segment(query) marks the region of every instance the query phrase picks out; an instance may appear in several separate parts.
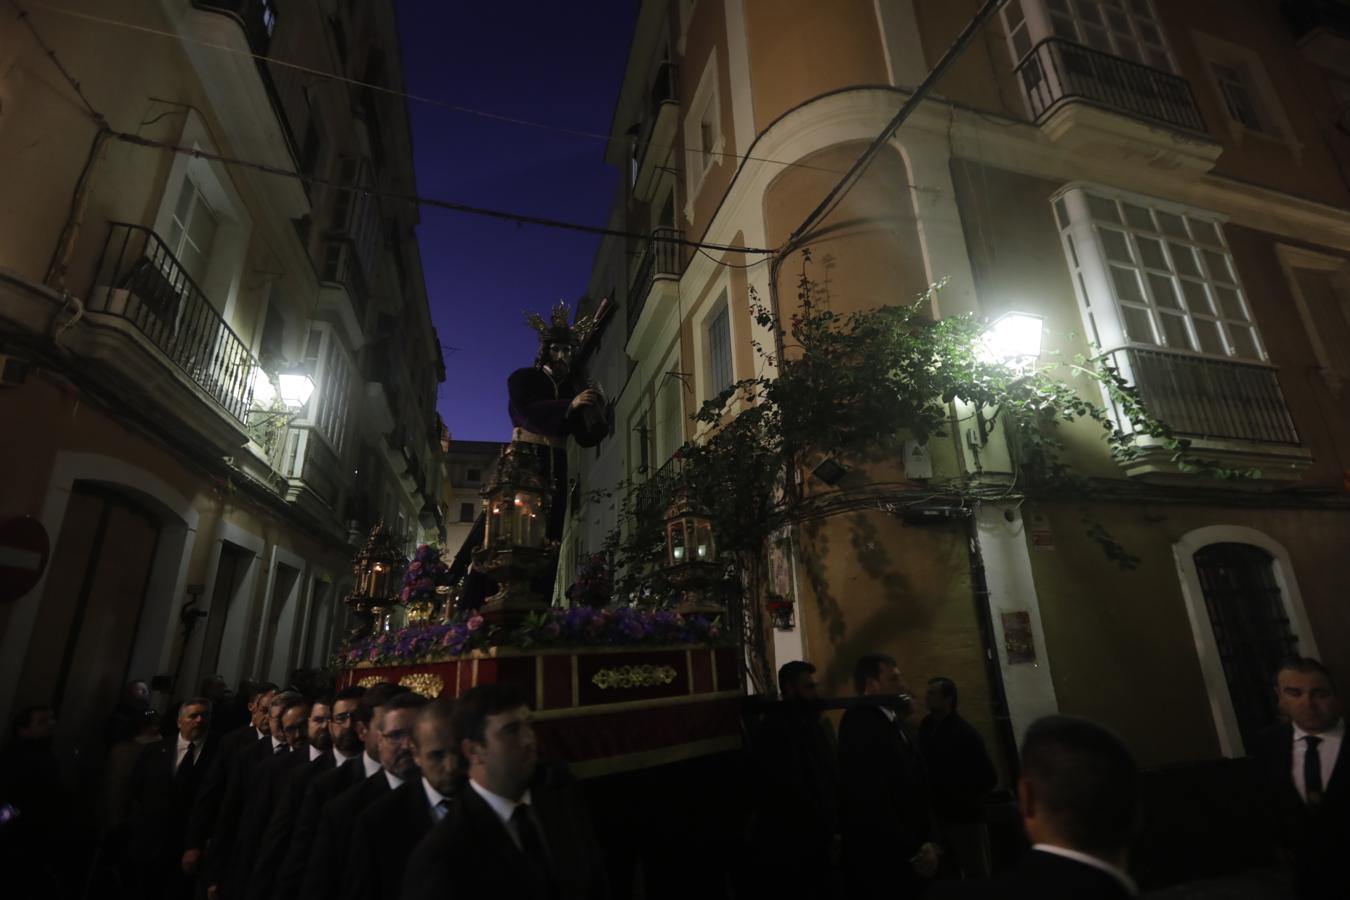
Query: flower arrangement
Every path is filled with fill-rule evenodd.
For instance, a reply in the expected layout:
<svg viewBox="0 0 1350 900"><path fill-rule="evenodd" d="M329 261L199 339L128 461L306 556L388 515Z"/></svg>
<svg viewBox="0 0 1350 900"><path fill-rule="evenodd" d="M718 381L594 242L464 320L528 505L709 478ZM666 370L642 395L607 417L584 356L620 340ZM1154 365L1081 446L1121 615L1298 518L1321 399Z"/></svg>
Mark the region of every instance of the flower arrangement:
<svg viewBox="0 0 1350 900"><path fill-rule="evenodd" d="M516 628L497 628L486 623L481 615L471 615L449 624L420 624L365 637L339 651L333 664L340 669L363 664L405 664L463 655L492 647L651 646L678 644L713 644L725 641L720 619L697 615L685 616L673 611L625 605L600 609L586 606L555 608L532 614Z"/></svg>
<svg viewBox="0 0 1350 900"><path fill-rule="evenodd" d="M613 581L606 556L602 553L591 554L579 567L577 576L567 595L573 604L596 608L604 607L610 602L613 591Z"/></svg>
<svg viewBox="0 0 1350 900"><path fill-rule="evenodd" d="M435 545L421 544L417 548L404 574L404 584L399 596L400 602L405 606L415 601L435 601L436 588L450 584L449 566L441 560L439 549Z"/></svg>

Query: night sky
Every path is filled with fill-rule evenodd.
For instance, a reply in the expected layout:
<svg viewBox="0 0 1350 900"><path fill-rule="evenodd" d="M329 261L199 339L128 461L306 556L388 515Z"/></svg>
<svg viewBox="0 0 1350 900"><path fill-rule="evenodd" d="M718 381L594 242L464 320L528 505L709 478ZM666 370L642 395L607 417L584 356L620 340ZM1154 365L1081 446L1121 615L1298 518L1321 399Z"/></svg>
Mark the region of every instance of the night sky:
<svg viewBox="0 0 1350 900"><path fill-rule="evenodd" d="M442 0L398 0L407 92L460 106L562 128L607 135L622 78L638 5L634 0L594 4L446 3ZM545 311L558 299L572 303L585 292L599 237L589 234L508 223L423 206L418 232L433 320L444 348L447 380L440 388L438 407L455 440L509 440L505 379L512 370L531 363L539 344L524 320L525 311ZM418 192L423 196L602 226L620 174L604 163L605 141L497 121L410 100Z"/></svg>

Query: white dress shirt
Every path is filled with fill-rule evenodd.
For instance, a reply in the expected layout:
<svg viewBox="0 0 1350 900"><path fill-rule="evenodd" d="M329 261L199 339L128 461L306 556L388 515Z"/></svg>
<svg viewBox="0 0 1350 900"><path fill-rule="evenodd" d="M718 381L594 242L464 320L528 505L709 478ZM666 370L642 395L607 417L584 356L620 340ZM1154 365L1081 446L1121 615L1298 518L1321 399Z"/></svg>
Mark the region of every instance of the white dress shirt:
<svg viewBox="0 0 1350 900"><path fill-rule="evenodd" d="M438 791L423 777L421 781L435 821L440 822L448 812L449 799Z"/></svg>
<svg viewBox="0 0 1350 900"><path fill-rule="evenodd" d="M341 766L356 756L345 755L334 747L332 751L336 766Z"/></svg>
<svg viewBox="0 0 1350 900"><path fill-rule="evenodd" d="M367 753L362 753L362 759L366 778L371 777L378 772L382 771L382 767L378 761L372 759Z"/></svg>
<svg viewBox="0 0 1350 900"><path fill-rule="evenodd" d="M489 791L470 778L469 783L471 787L489 806L501 821L504 827L518 848L524 850L521 840L512 823L512 817L517 807L523 804L528 805L531 801L531 792L527 789L519 801L513 801Z"/></svg>
<svg viewBox="0 0 1350 900"><path fill-rule="evenodd" d="M397 789L404 783L404 779L397 776L385 769L383 770L389 786L391 790Z"/></svg>
<svg viewBox="0 0 1350 900"><path fill-rule="evenodd" d="M1317 750L1320 763L1322 786L1324 792L1329 784L1337 761L1345 731L1345 722L1343 717L1334 727L1314 736L1321 738ZM1306 746L1304 740L1311 735L1294 724L1293 729L1292 778L1294 785L1300 797L1306 802L1305 766Z"/></svg>
<svg viewBox="0 0 1350 900"><path fill-rule="evenodd" d="M1099 858L1074 850L1047 844L1038 843L1033 846L1032 850L1047 853L1076 861L1095 868L1110 875L1118 881L1132 897L1138 894L1138 887L1128 874L1115 866Z"/></svg>
<svg viewBox="0 0 1350 900"><path fill-rule="evenodd" d="M309 761L312 762L324 755L323 752L313 745L309 745Z"/></svg>
<svg viewBox="0 0 1350 900"><path fill-rule="evenodd" d="M258 740L262 740L263 738L269 736L265 734L255 726L255 731L257 735Z"/></svg>
<svg viewBox="0 0 1350 900"><path fill-rule="evenodd" d="M271 737L272 744L270 749L273 754L277 753L279 747L285 746L285 742L274 737Z"/></svg>
<svg viewBox="0 0 1350 900"><path fill-rule="evenodd" d="M176 775L181 766L188 751L189 741L183 738L180 732L177 742L174 769ZM201 750L201 741L194 742L193 757L193 762L200 758Z"/></svg>

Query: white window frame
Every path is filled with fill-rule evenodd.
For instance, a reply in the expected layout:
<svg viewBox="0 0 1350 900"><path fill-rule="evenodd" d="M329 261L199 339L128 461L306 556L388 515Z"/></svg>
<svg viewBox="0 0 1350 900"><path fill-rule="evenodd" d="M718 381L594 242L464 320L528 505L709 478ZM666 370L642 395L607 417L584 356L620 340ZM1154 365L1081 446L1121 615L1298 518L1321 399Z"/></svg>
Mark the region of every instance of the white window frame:
<svg viewBox="0 0 1350 900"><path fill-rule="evenodd" d="M1014 65L1018 65L1028 52L1046 39L1053 37L1070 40L1089 48L1174 74L1178 73L1175 59L1161 25L1152 0L1009 0L1001 13L1005 33ZM1100 21L1111 25L1101 29L1103 36L1097 36L1091 15L1081 15L1081 8L1095 8L1100 11ZM1133 55L1122 50L1126 30L1137 52ZM1019 52L1017 32L1025 27L1026 49ZM1021 12L1021 19L1010 18L1010 13ZM1057 8L1062 5L1069 15L1060 14ZM1150 29L1157 36L1156 42L1149 34ZM1057 21L1063 23L1058 31L1055 26Z"/></svg>
<svg viewBox="0 0 1350 900"><path fill-rule="evenodd" d="M317 332L321 337L317 360L311 373L316 387L302 417L297 417L291 425L313 429L340 460L344 459L348 444L355 380L356 366L333 326L325 322L311 322L304 341L307 348L311 335Z"/></svg>
<svg viewBox="0 0 1350 900"><path fill-rule="evenodd" d="M653 405L656 434L653 442L656 446L653 463L659 469L685 442L685 426L683 393L685 389L684 379L670 373L679 372L681 365L677 345L670 353L667 359L658 372Z"/></svg>
<svg viewBox="0 0 1350 900"><path fill-rule="evenodd" d="M686 219L693 221L694 202L709 172L722 162L726 143L721 124L717 55L715 51L710 53L697 87L687 110L684 123L685 173L688 186L685 209ZM702 123L706 120L710 121L715 131L711 148L703 146Z"/></svg>
<svg viewBox="0 0 1350 900"><path fill-rule="evenodd" d="M1259 54L1250 49L1200 32L1192 31L1193 40L1204 62L1205 75L1220 110L1235 140L1239 144L1248 136L1285 144L1297 159L1301 159L1304 146L1296 137L1290 121ZM1246 79L1245 87L1248 91L1261 127L1253 129L1232 114L1227 96L1215 67L1221 66L1235 70Z"/></svg>
<svg viewBox="0 0 1350 900"><path fill-rule="evenodd" d="M1217 214L1144 196L1075 182L1062 188L1051 198L1083 319L1090 337L1102 352L1133 348L1268 366L1267 351L1221 227L1226 220ZM1092 200L1144 208L1160 223L1159 213L1184 222L1187 236L1172 235L1157 225L1151 231L1131 223L1129 210L1118 206L1119 222L1114 224L1093 215ZM1168 340L1167 323L1175 326L1180 318L1189 346L1180 346ZM1120 284L1129 283L1126 274L1133 273L1141 302L1121 297ZM1201 331L1220 336L1223 353L1205 351ZM1111 256L1107 241L1119 251L1122 236L1132 263ZM1159 301L1168 283L1176 306ZM1177 265L1181 252L1191 251L1191 267ZM1212 307L1207 311L1193 299L1203 293ZM1246 328L1251 352L1243 352L1242 330ZM1134 334L1126 310L1135 312ZM1153 255L1143 252L1145 242L1155 247ZM1139 314L1146 315L1149 329L1139 334L1145 323ZM1234 307L1243 315L1231 315ZM1224 280L1223 270L1232 280Z"/></svg>
<svg viewBox="0 0 1350 900"><path fill-rule="evenodd" d="M1194 530L1180 537L1172 547L1183 596L1222 754L1228 758L1245 756L1245 749L1202 588L1193 555L1205 546L1220 543L1240 543L1259 547L1271 555L1273 571L1289 621L1290 628L1297 640L1300 654L1318 658L1319 654L1288 551L1279 543L1258 530L1243 526L1215 525Z"/></svg>
<svg viewBox="0 0 1350 900"><path fill-rule="evenodd" d="M1350 324L1350 259L1320 253L1280 243L1276 248L1276 254L1313 350L1322 377L1335 397L1340 397L1345 384L1350 381L1350 359L1336 359L1329 351L1298 278L1299 271L1326 274L1333 279L1332 288L1340 301L1340 312ZM1341 348L1344 354L1350 354L1350 348Z"/></svg>
<svg viewBox="0 0 1350 900"><path fill-rule="evenodd" d="M252 343L258 323L255 310L238 310L237 306L252 225L252 220L225 167L207 158L181 153L175 154L165 181L160 203L154 218L153 231L168 245L171 226L184 179L189 179L220 219L204 275L198 285L206 299L247 343ZM201 117L192 109L185 115L183 129L177 141L179 145L214 154L217 150Z"/></svg>

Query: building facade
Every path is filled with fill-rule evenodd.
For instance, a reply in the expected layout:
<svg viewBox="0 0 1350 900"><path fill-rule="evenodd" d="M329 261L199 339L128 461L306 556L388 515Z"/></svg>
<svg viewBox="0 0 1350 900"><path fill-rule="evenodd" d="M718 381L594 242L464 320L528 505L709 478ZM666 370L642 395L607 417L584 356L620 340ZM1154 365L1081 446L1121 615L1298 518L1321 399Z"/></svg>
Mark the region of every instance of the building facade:
<svg viewBox="0 0 1350 900"><path fill-rule="evenodd" d="M0 518L33 517L49 535L52 558L36 588L0 602L0 716L31 702L58 705L64 738L89 742L129 678L155 679L156 705L191 694L205 677L286 679L294 667L323 666L341 633L353 551L381 519L409 544L437 537L441 524L442 453L434 400L444 372L416 248L416 206L380 196L415 193L408 119L401 100L354 81L401 90L402 76L392 4L167 1L118 7L80 3L0 23L0 181L6 201L0 213L0 347L7 358L0 416L16 439L3 441ZM45 52L47 47L78 83L97 120Z"/></svg>
<svg viewBox="0 0 1350 900"><path fill-rule="evenodd" d="M777 663L804 657L821 667L826 688L846 694L852 660L870 649L895 653L911 682L942 674L961 683L963 709L1007 755L1029 722L1053 710L1090 717L1118 729L1147 767L1242 756L1252 734L1272 721L1271 667L1290 652L1319 657L1349 676L1350 633L1338 556L1350 540L1350 410L1342 387L1350 359L1350 141L1345 131L1350 30L1341 3L1008 0L830 213L804 237L831 310L843 313L913 300L939 280L933 315L1031 313L1043 320L1043 361L1105 351L1155 412L1205 456L1260 473L1236 484L1181 473L1156 446L1125 467L1112 460L1094 424L1066 428L1073 464L1094 486L1078 496L1024 497L1018 491L1016 456L998 435L987 441L959 421L914 458L859 465L865 487L896 482L901 500L955 485L1004 484L1008 499L967 506L967 517L910 525L885 508L809 519L786 533L783 593L794 601L796 626L771 637ZM614 119L609 160L621 172L611 224L658 240L607 239L598 254L589 295L622 298L621 315L591 361L618 411L613 440L575 457L583 486L594 490L652 477L683 442L701 438L688 417L728 385L763 371L752 344L775 345L751 317L751 294L792 315L801 256L774 268L760 255L678 247L662 235L751 248L780 248L887 124L982 4L848 1L836 3L684 0L644 3ZM616 519L612 501L585 493L572 521L572 544L595 548ZM1104 555L1087 522L1101 523L1139 562L1123 570ZM857 490L857 480L833 487L802 473L809 492Z"/></svg>
<svg viewBox="0 0 1350 900"><path fill-rule="evenodd" d="M447 458L448 470L448 488L446 511L446 534L444 559L447 563L460 551L479 514L482 502L480 492L490 481L503 445L498 442L457 440L451 439L448 444Z"/></svg>

